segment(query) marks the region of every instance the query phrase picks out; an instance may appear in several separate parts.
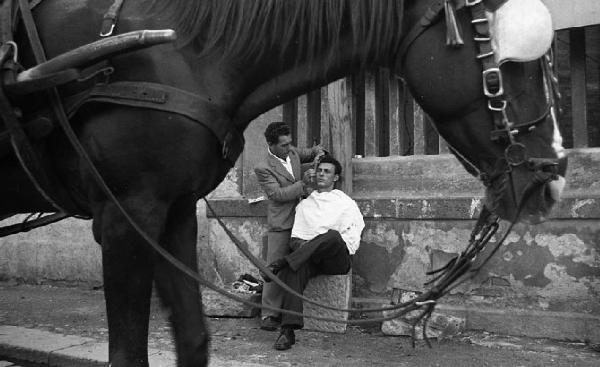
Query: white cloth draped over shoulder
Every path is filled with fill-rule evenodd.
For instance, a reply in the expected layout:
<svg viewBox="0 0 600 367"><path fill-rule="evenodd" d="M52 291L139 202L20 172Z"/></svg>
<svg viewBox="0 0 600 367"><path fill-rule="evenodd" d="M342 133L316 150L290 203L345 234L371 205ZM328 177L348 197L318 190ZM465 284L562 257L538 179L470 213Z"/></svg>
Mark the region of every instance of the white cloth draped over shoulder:
<svg viewBox="0 0 600 367"><path fill-rule="evenodd" d="M361 233L365 226L362 214L354 200L340 190L335 189L329 192L322 192L314 191L305 199L300 202L296 208L296 214L291 236L306 240L310 240L320 234L326 233L330 229L338 231L346 244L351 255L355 253L360 244Z"/></svg>

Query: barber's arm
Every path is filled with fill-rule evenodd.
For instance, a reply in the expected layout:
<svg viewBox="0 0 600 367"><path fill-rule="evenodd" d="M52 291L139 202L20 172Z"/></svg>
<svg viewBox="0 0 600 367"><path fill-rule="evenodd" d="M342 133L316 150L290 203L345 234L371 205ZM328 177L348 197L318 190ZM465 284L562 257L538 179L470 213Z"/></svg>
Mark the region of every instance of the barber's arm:
<svg viewBox="0 0 600 367"><path fill-rule="evenodd" d="M307 163L312 162L315 158L316 157L321 155L325 152L324 148L320 145L316 145L310 148L303 148L293 147L293 148L299 156L301 163Z"/></svg>
<svg viewBox="0 0 600 367"><path fill-rule="evenodd" d="M271 173L264 169L260 168L255 168L255 173L259 183L269 199L278 202L286 202L295 200L306 194L308 189L306 184L302 181L295 182L291 185L282 188L279 183Z"/></svg>

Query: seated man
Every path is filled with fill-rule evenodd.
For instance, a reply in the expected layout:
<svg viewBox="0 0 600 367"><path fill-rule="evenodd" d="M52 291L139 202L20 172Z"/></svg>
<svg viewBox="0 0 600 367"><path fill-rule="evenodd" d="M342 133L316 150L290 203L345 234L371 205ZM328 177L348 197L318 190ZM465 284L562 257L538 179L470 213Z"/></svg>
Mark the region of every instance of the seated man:
<svg viewBox="0 0 600 367"><path fill-rule="evenodd" d="M316 189L296 207L295 219L291 234L290 246L292 253L270 264L269 268L284 282L299 293L303 292L310 278L321 274L332 275L347 274L351 267L352 256L359 247L361 233L364 227L363 217L356 203L347 195L333 187L341 175L341 164L332 157L326 154L321 160L316 169ZM295 341L295 329L303 328L303 317L282 314L281 332L275 344L275 350L288 350ZM282 308L288 310L299 312L303 311L302 299L285 292Z"/></svg>

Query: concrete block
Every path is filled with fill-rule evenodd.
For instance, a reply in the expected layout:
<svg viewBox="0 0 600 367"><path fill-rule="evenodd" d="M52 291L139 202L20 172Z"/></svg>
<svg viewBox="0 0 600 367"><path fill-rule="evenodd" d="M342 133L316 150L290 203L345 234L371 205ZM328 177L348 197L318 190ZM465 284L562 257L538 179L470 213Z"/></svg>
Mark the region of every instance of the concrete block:
<svg viewBox="0 0 600 367"><path fill-rule="evenodd" d="M50 353L49 360L49 367L80 367L82 366L91 367L105 367L109 366L108 355L108 343L101 343L92 342L63 349Z"/></svg>
<svg viewBox="0 0 600 367"><path fill-rule="evenodd" d="M440 337L449 337L460 334L466 330L466 318L462 317L453 316L437 312L434 312L431 317L429 321L428 326L433 330L437 330L441 332Z"/></svg>
<svg viewBox="0 0 600 367"><path fill-rule="evenodd" d="M442 338L457 335L466 330L466 317L462 317L455 315L446 314L436 309L429 318L426 331L429 338ZM412 336L413 328L416 319L422 314L422 310L415 310L400 317L382 322L382 332L387 335L404 336ZM420 292L398 289L394 289L392 296L393 304L399 304L409 302L420 294ZM423 324L421 320L415 328L415 338L419 340L423 338ZM383 311L384 317L392 316L399 311Z"/></svg>
<svg viewBox="0 0 600 367"><path fill-rule="evenodd" d="M428 338L446 338L458 335L464 331L466 327L466 319L464 318L434 312L428 322L426 331ZM382 323L382 331L385 335L404 336L412 336L413 325L415 317L419 314L417 312L413 312L406 316L386 321ZM423 339L423 325L421 321L415 328L415 338L419 340ZM393 311L385 311L384 314L385 317L393 315Z"/></svg>
<svg viewBox="0 0 600 367"><path fill-rule="evenodd" d="M257 316L261 312L259 308L246 305L240 302L233 300L214 291L206 289L202 291L202 297L204 309L204 314L209 317L240 317L251 318ZM246 300L252 302L259 304L261 303L261 294L255 294L233 293L233 294Z"/></svg>
<svg viewBox="0 0 600 367"><path fill-rule="evenodd" d="M13 326L0 326L0 355L5 355L15 359L23 360L35 363L47 364L49 359L49 354L54 351L82 345L93 341L93 339L76 336L64 336L44 331Z"/></svg>
<svg viewBox="0 0 600 367"><path fill-rule="evenodd" d="M389 320L382 323L382 331L385 335L398 336L412 336L412 332L413 328L412 324L400 318ZM423 329L421 323L415 327L415 339L419 340L423 340ZM428 338L438 338L441 334L439 331L428 328L427 333ZM386 312L384 312L385 317L386 316L390 315Z"/></svg>
<svg viewBox="0 0 600 367"><path fill-rule="evenodd" d="M318 276L310 280L304 292L305 296L318 302L340 308L349 308L350 304L352 286L351 285L352 271L345 275L333 275L335 276L324 275ZM305 329L320 331L340 333L346 333L347 324L343 323L329 322L312 319L304 317ZM304 314L314 316L324 317L346 321L348 320L349 314L345 312L330 310L326 309L304 302Z"/></svg>

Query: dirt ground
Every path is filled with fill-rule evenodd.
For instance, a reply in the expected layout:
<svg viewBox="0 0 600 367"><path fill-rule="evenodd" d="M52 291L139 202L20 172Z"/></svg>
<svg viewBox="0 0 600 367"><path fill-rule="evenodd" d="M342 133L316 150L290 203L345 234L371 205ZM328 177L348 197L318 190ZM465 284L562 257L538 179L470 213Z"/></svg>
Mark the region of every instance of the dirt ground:
<svg viewBox="0 0 600 367"><path fill-rule="evenodd" d="M346 334L333 334L304 331L297 332L297 344L290 350L282 352L274 350L272 346L278 333L262 331L258 326L258 319L210 318L209 323L212 336L211 354L225 360L250 362L272 366L452 366L460 367L478 366L566 366L600 366L600 354L582 343L565 343L547 340L497 336L484 333L471 333L450 339L434 341L431 350L422 341L413 349L409 338L384 336L376 325L372 327L350 327ZM64 334L90 337L106 342L108 335L102 290L89 285L57 284L29 285L12 282L0 282L0 324L34 328ZM169 326L157 300L153 299L149 340L150 348L173 351Z"/></svg>

